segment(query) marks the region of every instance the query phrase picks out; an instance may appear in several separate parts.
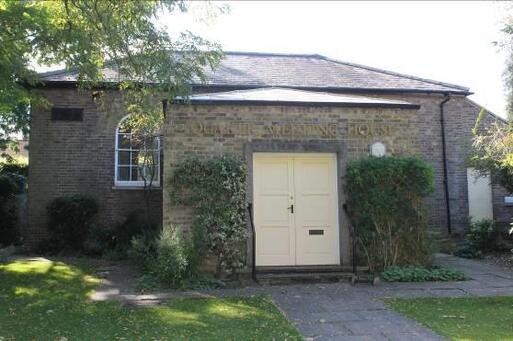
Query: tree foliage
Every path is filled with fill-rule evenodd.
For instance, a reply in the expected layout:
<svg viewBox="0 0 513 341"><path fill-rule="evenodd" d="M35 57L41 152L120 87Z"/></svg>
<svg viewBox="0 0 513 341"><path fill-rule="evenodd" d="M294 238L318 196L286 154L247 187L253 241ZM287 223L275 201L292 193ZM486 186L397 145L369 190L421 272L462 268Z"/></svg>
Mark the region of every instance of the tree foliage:
<svg viewBox="0 0 513 341"><path fill-rule="evenodd" d="M7 140L9 129L27 127L26 111L13 109L30 105L40 105L45 102L28 89L42 81L31 65L50 66L60 64L77 72L80 87L91 88L107 80L116 82L115 87L124 93L128 111L134 113L146 113L163 109L154 101L150 101L151 94L159 93L159 97L171 99L178 95L188 95L190 80L204 80L206 72L219 61L221 54L219 47L189 32L184 32L176 36L171 36L164 26L158 24L158 17L164 13L186 11L189 3L179 0L130 1L106 0L66 0L50 1L28 0L22 1L0 0L0 139ZM115 79L107 79L104 68L116 70L120 76Z"/></svg>
<svg viewBox="0 0 513 341"><path fill-rule="evenodd" d="M368 157L351 162L348 166L346 178L347 186L348 202L359 248L371 270L378 272L390 266L419 265L426 265L430 260L430 252L426 238L426 222L423 207L423 198L433 191L433 169L422 159L415 157Z"/></svg>
<svg viewBox="0 0 513 341"><path fill-rule="evenodd" d="M244 161L239 158L225 155L206 159L194 157L189 158L178 164L172 175L170 186L171 190L170 196L175 204L183 205L194 209L194 215L192 225L195 248L200 255L209 252L218 257L218 273L223 269L229 269L233 272L244 264L244 243L247 237L246 209L247 205L246 196L246 167Z"/></svg>
<svg viewBox="0 0 513 341"><path fill-rule="evenodd" d="M480 128L480 124L486 112L482 109L473 129L472 152L469 159L469 165L473 167L482 175L490 174L492 182L502 186L511 193L513 193L513 127L509 124L498 121L493 122L485 127Z"/></svg>

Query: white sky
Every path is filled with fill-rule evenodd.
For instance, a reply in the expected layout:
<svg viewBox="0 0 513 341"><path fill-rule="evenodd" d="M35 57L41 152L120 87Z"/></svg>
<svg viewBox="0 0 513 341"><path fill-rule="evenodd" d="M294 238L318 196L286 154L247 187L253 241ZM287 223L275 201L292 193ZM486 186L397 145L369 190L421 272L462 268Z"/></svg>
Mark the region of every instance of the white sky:
<svg viewBox="0 0 513 341"><path fill-rule="evenodd" d="M196 19L201 11L197 3L188 14L162 17L162 21L173 31L188 29L204 37L221 44L225 51L275 52L284 53L317 53L333 58L470 87L475 94L471 98L499 115L505 116L505 96L502 79L505 56L491 42L501 40L500 27L507 8L506 3L490 2L293 2L270 2L229 1L230 12L207 24Z"/></svg>

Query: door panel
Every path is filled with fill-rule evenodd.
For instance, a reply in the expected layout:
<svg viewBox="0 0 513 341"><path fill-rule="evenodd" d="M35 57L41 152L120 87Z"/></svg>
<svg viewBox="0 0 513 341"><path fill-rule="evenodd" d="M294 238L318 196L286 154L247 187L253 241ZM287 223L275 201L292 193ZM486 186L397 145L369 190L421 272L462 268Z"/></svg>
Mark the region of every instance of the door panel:
<svg viewBox="0 0 513 341"><path fill-rule="evenodd" d="M294 162L295 178L295 212L296 240L296 264L300 265L339 264L339 244L338 233L336 177L335 155L319 156L296 157Z"/></svg>
<svg viewBox="0 0 513 341"><path fill-rule="evenodd" d="M291 205L291 196L293 189L293 161L287 158L254 156L254 198L256 237L256 266L295 265L295 237L293 216L287 208Z"/></svg>
<svg viewBox="0 0 513 341"><path fill-rule="evenodd" d="M319 265L339 264L339 250L336 169L336 156L332 154L309 154L255 153L253 157L255 222L256 236L256 266ZM293 205L293 211L289 208Z"/></svg>
<svg viewBox="0 0 513 341"><path fill-rule="evenodd" d="M492 189L490 175L488 174L485 176L478 174L474 168L467 168L468 193L469 211L469 215L473 222L485 219L493 219Z"/></svg>

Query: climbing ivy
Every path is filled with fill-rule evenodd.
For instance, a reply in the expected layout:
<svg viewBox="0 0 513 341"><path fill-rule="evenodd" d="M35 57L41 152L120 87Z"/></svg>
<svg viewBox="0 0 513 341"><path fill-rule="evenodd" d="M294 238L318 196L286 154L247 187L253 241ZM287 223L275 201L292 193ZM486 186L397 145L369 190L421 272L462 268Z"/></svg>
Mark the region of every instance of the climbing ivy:
<svg viewBox="0 0 513 341"><path fill-rule="evenodd" d="M244 264L244 243L247 237L246 206L246 177L247 171L245 163L241 158L227 155L223 155L204 159L193 157L188 158L178 164L171 176L170 197L173 205L183 205L194 209L194 215L192 223L192 234L195 248L200 255L209 252L216 256L218 260L218 275L223 270L229 270L233 273Z"/></svg>

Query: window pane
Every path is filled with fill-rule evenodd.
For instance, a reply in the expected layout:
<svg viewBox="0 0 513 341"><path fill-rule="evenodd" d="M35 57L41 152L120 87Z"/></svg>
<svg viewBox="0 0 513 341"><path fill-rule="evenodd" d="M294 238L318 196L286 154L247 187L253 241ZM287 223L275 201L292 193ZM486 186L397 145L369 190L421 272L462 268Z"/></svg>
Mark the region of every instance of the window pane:
<svg viewBox="0 0 513 341"><path fill-rule="evenodd" d="M121 181L128 181L130 180L129 175L130 177L130 167L125 167L122 166L118 167L118 180Z"/></svg>
<svg viewBox="0 0 513 341"><path fill-rule="evenodd" d="M130 123L128 119L125 119L122 124L119 126L118 131L121 133L130 133Z"/></svg>
<svg viewBox="0 0 513 341"><path fill-rule="evenodd" d="M136 151L132 151L131 154L131 164L134 165L138 165L139 163L139 158L140 160L139 154L140 153Z"/></svg>
<svg viewBox="0 0 513 341"><path fill-rule="evenodd" d="M134 157L132 160L132 164L136 164L140 166L140 167L147 166L151 167L152 166L157 165L159 160L158 157L158 153L150 151L141 152L141 151L137 153L137 158Z"/></svg>
<svg viewBox="0 0 513 341"><path fill-rule="evenodd" d="M143 180L138 178L139 174L139 170L138 167L132 167L131 170L131 181L134 181Z"/></svg>
<svg viewBox="0 0 513 341"><path fill-rule="evenodd" d="M132 142L131 140L132 149L143 149L144 143L142 142L144 142L141 138L134 135L133 137L132 135Z"/></svg>
<svg viewBox="0 0 513 341"><path fill-rule="evenodd" d="M155 137L151 139L151 143L150 141L149 144L148 149L157 150L159 149L159 137Z"/></svg>
<svg viewBox="0 0 513 341"><path fill-rule="evenodd" d="M121 165L129 165L130 163L130 152L128 151L119 151L118 154L118 164Z"/></svg>
<svg viewBox="0 0 513 341"><path fill-rule="evenodd" d="M130 147L130 134L118 134L118 148L121 149L129 149Z"/></svg>
<svg viewBox="0 0 513 341"><path fill-rule="evenodd" d="M144 181L142 180L146 180L149 184L149 182L155 182L159 180L158 177L158 168L156 167L140 167L139 170L142 171L142 175L140 171L139 174L139 180Z"/></svg>

